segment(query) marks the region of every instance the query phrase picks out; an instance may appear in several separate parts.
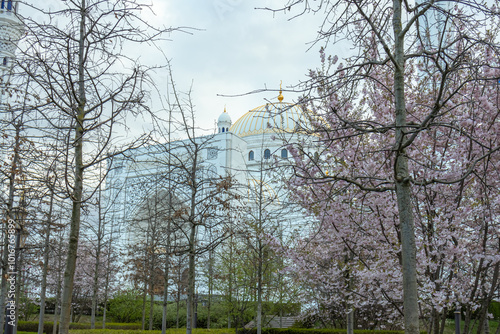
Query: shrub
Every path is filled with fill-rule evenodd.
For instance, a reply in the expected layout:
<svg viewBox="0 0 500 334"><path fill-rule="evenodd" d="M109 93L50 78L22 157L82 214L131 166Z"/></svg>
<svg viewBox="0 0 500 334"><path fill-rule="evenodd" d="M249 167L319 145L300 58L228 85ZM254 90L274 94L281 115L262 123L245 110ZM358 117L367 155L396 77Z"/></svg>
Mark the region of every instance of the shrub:
<svg viewBox="0 0 500 334"><path fill-rule="evenodd" d="M116 330L137 330L141 328L141 324L135 323L107 323L106 325L107 329L114 330L116 334ZM18 321L18 331L33 332L37 333L38 329L38 321ZM70 323L70 329L78 330L89 329L90 331L90 323ZM47 322L44 322L44 333L48 334L52 334L53 330L53 322ZM100 326L97 323L96 326Z"/></svg>
<svg viewBox="0 0 500 334"><path fill-rule="evenodd" d="M193 329L193 334L235 334L234 330L228 329L209 329L211 330L203 329ZM70 334L117 334L116 331L105 329L107 330L70 330ZM158 334L162 331L153 331L131 330L124 331L120 331L120 334ZM180 328L178 329L167 329L167 334L185 334L186 328Z"/></svg>
<svg viewBox="0 0 500 334"><path fill-rule="evenodd" d="M121 323L140 322L142 318L142 296L136 291L130 290L118 293L110 300L108 305L109 309L108 315L116 321Z"/></svg>
<svg viewBox="0 0 500 334"><path fill-rule="evenodd" d="M496 320L500 319L500 302L495 301L491 301L490 306L489 304L489 309L488 311L493 315L493 319L497 319Z"/></svg>

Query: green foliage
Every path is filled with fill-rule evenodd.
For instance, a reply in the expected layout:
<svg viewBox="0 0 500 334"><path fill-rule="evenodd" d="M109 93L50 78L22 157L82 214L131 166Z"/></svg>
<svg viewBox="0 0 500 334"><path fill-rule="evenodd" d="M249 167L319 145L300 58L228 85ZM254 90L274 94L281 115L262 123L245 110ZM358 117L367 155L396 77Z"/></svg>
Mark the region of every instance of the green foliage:
<svg viewBox="0 0 500 334"><path fill-rule="evenodd" d="M210 328L227 328L227 313L222 303L213 303L211 307L210 318ZM208 308L199 303L197 309L197 328L206 328L208 320ZM176 327L176 303L169 303L167 306L167 328L172 328ZM163 306L160 304L155 304L153 312L153 329L161 329L162 316L163 312ZM179 327L185 327L186 323L186 308L185 303L182 303L179 312ZM146 320L146 324L149 323L149 313L147 313Z"/></svg>
<svg viewBox="0 0 500 334"><path fill-rule="evenodd" d="M500 318L500 302L495 301L491 301L490 306L489 304L488 312L492 314L493 315L493 319L499 320Z"/></svg>
<svg viewBox="0 0 500 334"><path fill-rule="evenodd" d="M198 328L193 330L193 334L235 334L234 329L210 329L210 330ZM116 334L116 331L110 330L101 330L103 329L97 330L70 330L70 334ZM158 334L162 332L158 330L156 331L129 330L121 331L120 330L120 334ZM186 330L185 328L180 328L178 329L167 329L166 334L185 334Z"/></svg>
<svg viewBox="0 0 500 334"><path fill-rule="evenodd" d="M117 294L109 301L108 305L109 309L108 314L111 317L116 321L121 323L140 322L142 319L142 297L140 293L136 291L130 290L128 291L124 291ZM148 302L147 307L150 306Z"/></svg>
<svg viewBox="0 0 500 334"><path fill-rule="evenodd" d="M38 330L38 321L23 321L19 320L18 323L18 334L20 331L31 332L37 332ZM54 322L50 322L46 321L48 322L44 322L44 333L52 333L53 323Z"/></svg>
<svg viewBox="0 0 500 334"><path fill-rule="evenodd" d="M135 323L107 323L106 328L111 330L115 330L115 334L117 330L137 330L141 328L141 324ZM31 332L38 332L38 321L18 321L18 334L20 331ZM70 323L70 329L90 329L90 323ZM53 322L46 321L44 324L44 333L48 334L52 334L53 330ZM96 326L100 326L99 322Z"/></svg>

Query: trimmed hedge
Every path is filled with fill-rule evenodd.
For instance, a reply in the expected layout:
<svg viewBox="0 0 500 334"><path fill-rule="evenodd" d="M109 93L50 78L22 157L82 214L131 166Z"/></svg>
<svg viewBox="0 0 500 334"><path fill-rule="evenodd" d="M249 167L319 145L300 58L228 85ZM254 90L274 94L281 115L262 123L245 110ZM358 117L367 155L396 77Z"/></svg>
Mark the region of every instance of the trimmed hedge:
<svg viewBox="0 0 500 334"><path fill-rule="evenodd" d="M141 328L141 324L135 323L107 323L106 326L107 329L116 330L137 330ZM18 331L34 332L38 331L38 321L18 321ZM70 329L90 329L90 323L70 323ZM53 322L48 321L44 323L44 330L43 330L45 334L52 334L53 330ZM102 323L96 323L96 327L102 326Z"/></svg>
<svg viewBox="0 0 500 334"><path fill-rule="evenodd" d="M310 329L288 328L284 329L274 328L262 328L262 334L346 334L346 329ZM209 330L205 329L193 329L193 334L235 334L234 329L230 330L226 329L213 329ZM70 334L116 334L116 331L109 329L104 330L100 329L90 330L91 329L84 330L70 330ZM383 330L373 331L367 330L354 330L354 334L403 334L405 331ZM120 334L158 334L162 332L158 330L154 331L130 330L120 331ZM167 334L181 334L185 333L185 328L179 329L167 329ZM256 333L256 329L252 329L248 330L238 330L238 334L252 334ZM425 331L420 333L425 334Z"/></svg>
<svg viewBox="0 0 500 334"><path fill-rule="evenodd" d="M197 328L199 329L193 329L193 334L235 334L234 329L203 329ZM116 330L108 330L110 329L102 330L93 330L87 329L89 330L70 330L70 334L117 334ZM160 334L161 330L146 331L138 330L127 330L125 331L120 331L119 334ZM185 334L186 330L185 328L181 328L177 329L167 329L167 334Z"/></svg>

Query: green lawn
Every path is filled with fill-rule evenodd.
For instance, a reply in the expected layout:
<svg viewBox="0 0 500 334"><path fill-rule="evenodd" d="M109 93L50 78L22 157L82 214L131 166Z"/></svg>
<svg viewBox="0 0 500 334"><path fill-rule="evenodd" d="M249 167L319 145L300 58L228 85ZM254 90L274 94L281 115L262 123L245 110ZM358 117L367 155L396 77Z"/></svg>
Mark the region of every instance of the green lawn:
<svg viewBox="0 0 500 334"><path fill-rule="evenodd" d="M455 324L454 320L450 319L447 319L444 331L444 334L454 334L455 332ZM492 320L489 322L490 328L490 334L494 334L496 330L500 323L496 320ZM461 333L463 332L463 328L464 324L462 320L461 322ZM472 333L476 333L476 329L473 327Z"/></svg>
<svg viewBox="0 0 500 334"><path fill-rule="evenodd" d="M235 329L193 329L193 334L235 334ZM87 330L70 330L70 334L116 334L118 330ZM152 331L132 330L120 330L119 333L122 334L160 334L161 330ZM185 328L180 328L178 329L167 329L166 334L185 334L186 330Z"/></svg>

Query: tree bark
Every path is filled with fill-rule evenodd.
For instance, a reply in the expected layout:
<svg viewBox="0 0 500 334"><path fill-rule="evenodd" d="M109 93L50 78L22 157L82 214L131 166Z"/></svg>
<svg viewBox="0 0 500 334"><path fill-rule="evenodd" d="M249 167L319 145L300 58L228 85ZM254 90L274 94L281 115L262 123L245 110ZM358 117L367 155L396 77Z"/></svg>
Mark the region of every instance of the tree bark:
<svg viewBox="0 0 500 334"><path fill-rule="evenodd" d="M187 309L187 313L186 334L192 334L192 330L194 326L194 304L195 282L195 249L196 225L192 222L190 233L189 256L188 281L188 290Z"/></svg>
<svg viewBox="0 0 500 334"><path fill-rule="evenodd" d="M42 273L42 277L40 299L40 308L39 317L38 334L43 334L45 310L46 291L47 285L47 277L49 257L50 237L50 231L52 223L53 202L54 196L54 191L53 186L55 185L50 185L50 200L48 217L46 227L46 231L44 247L44 256Z"/></svg>
<svg viewBox="0 0 500 334"><path fill-rule="evenodd" d="M0 305L6 305L5 300L7 295L8 261L8 247L9 243L8 224L8 219L14 219L11 211L13 207L15 191L15 177L17 173L19 158L20 141L21 121L15 125L16 132L14 146L13 158L9 175L9 195L7 205L7 209L8 215L7 220L3 226L4 236L3 241L4 243L2 257L2 273L1 280ZM0 326L0 331L3 331L5 327L5 307L1 307Z"/></svg>
<svg viewBox="0 0 500 334"><path fill-rule="evenodd" d="M102 242L104 232L103 229L102 213L101 202L101 187L99 187L98 194L98 219L97 242L95 264L94 268L93 287L92 299L91 314L91 329L95 329L96 315L98 292L99 277L100 261Z"/></svg>
<svg viewBox="0 0 500 334"><path fill-rule="evenodd" d="M83 174L84 170L83 157L83 140L84 130L85 108L86 104L84 74L84 62L85 33L86 1L81 0L80 17L79 56L79 60L78 104L75 131L75 142L74 140L75 154L74 189L72 197L73 206L70 224L68 251L64 276L64 281L61 305L61 317L59 334L69 334L72 295L74 282L74 276L76 268L77 251L79 238L80 226L81 205L83 189Z"/></svg>
<svg viewBox="0 0 500 334"><path fill-rule="evenodd" d="M167 316L168 294L168 289L169 285L168 281L169 279L170 257L170 222L171 216L167 219L169 219L167 226L167 244L165 250L165 261L164 284L163 304L162 325L162 334L166 334L167 322ZM172 207L171 202L171 194L170 196L169 216L171 211L170 211Z"/></svg>
<svg viewBox="0 0 500 334"><path fill-rule="evenodd" d="M396 138L394 150L395 156L395 174L396 192L402 243L403 291L404 322L406 334L419 334L419 317L417 284L416 265L416 249L414 227L414 222L411 199L410 177L408 170L408 159L403 145L405 140L406 112L404 85L404 70L405 66L404 51L404 35L402 29L402 4L401 0L393 0L393 25L395 45L394 87L396 128Z"/></svg>

